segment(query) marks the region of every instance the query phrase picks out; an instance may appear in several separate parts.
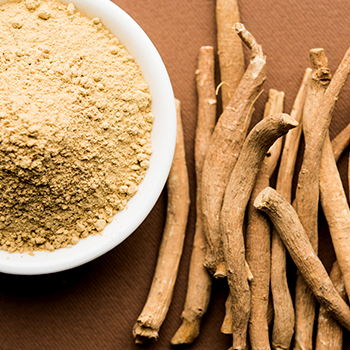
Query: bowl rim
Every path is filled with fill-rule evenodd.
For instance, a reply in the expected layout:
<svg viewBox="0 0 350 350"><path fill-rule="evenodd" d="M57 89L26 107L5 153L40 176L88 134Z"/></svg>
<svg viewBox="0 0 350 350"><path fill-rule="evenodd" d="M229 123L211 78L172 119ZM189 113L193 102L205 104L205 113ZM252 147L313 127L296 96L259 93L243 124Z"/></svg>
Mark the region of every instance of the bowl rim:
<svg viewBox="0 0 350 350"><path fill-rule="evenodd" d="M127 208L117 213L112 221L100 235L91 235L85 239L81 239L77 245L67 248L58 249L53 252L43 251L35 251L31 253L9 253L5 251L0 251L0 272L19 275L36 275L54 273L74 268L89 262L99 257L113 249L133 233L146 218L156 203L165 185L171 166L175 149L176 135L176 113L174 96L169 76L164 64L157 50L152 42L135 20L117 5L109 0L60 0L64 4L73 3L79 11L91 18L99 17L104 25L115 35L135 59L146 81L149 85L151 94L153 98L152 105L152 112L155 116L152 134L152 143L153 153L150 160L150 165L145 177L139 186L139 192L129 200ZM164 131L164 135L154 138L155 129ZM0 0L0 6L8 1Z"/></svg>

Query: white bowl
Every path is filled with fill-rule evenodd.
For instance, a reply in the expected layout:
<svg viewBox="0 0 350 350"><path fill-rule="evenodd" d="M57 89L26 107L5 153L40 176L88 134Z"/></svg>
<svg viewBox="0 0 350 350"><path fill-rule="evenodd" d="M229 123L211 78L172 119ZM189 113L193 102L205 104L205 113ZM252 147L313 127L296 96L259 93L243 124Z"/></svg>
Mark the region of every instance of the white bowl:
<svg viewBox="0 0 350 350"><path fill-rule="evenodd" d="M64 3L74 3L77 9L91 18L99 17L104 25L116 36L134 58L138 64L149 87L153 98L152 111L155 117L152 133L152 143L153 153L150 160L150 166L144 179L140 185L138 193L128 202L127 208L115 215L114 220L105 229L101 235L93 236L83 239L75 246L59 249L53 252L43 251L34 252L33 256L26 253L10 253L0 250L0 272L25 275L46 274L70 269L88 262L100 256L114 248L130 235L145 219L155 204L164 186L170 170L174 152L176 137L176 112L172 87L166 69L158 52L148 37L135 21L125 12L109 0L60 0ZM0 0L1 5L7 0Z"/></svg>

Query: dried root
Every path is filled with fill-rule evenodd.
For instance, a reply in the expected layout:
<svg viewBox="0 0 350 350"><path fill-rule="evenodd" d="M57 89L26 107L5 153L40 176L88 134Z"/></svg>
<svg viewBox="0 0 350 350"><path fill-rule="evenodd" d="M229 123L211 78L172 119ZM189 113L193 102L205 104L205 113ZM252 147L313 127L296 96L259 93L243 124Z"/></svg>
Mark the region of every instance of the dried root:
<svg viewBox="0 0 350 350"><path fill-rule="evenodd" d="M183 247L190 203L188 178L183 137L182 125L180 111L180 102L176 99L177 115L177 137L174 157L167 183L168 197L167 217L155 272L149 294L145 305L133 329L133 333L136 343L142 343L148 339L158 339L158 333L168 311L172 298L173 291Z"/></svg>
<svg viewBox="0 0 350 350"><path fill-rule="evenodd" d="M329 228L334 248L340 268L344 276L346 292L350 295L350 264L349 260L350 248L349 236L350 222L350 211L347 199L335 160L331 142L327 132L322 152L320 175L320 197L321 203Z"/></svg>
<svg viewBox="0 0 350 350"><path fill-rule="evenodd" d="M310 94L312 98L307 100L304 110L304 119L303 124L305 139L305 150L303 163L299 174L298 185L296 193L296 203L298 215L316 253L318 244L317 229L317 218L320 184L320 173L321 159L323 156L322 148L328 143L327 134L335 104L350 72L350 48L346 53L333 78L331 81L326 59L322 49L311 50L311 59L313 70L312 79L310 83ZM312 347L312 334L315 310L313 298L304 281L298 275L296 286L296 316L295 349L302 349ZM345 276L349 269L349 263L345 261L345 256L340 253L339 250L345 251L341 247L336 254L340 266L346 280ZM332 240L336 250L340 245L336 237ZM306 117L310 115L317 116L316 120ZM332 152L328 152L330 159L334 159ZM323 197L325 199L330 197L328 196L321 196L321 202ZM330 231L334 231L329 223ZM347 249L346 258L350 251Z"/></svg>
<svg viewBox="0 0 350 350"><path fill-rule="evenodd" d="M236 31L243 41L251 48L252 56L249 66L230 102L221 116L215 128L205 160L203 169L202 182L202 213L203 225L207 243L206 261L205 265L215 277L224 277L226 274L226 268L223 253L219 225L220 211L225 190L232 170L235 165L242 147L250 122L253 105L260 93L262 85L265 79L266 62L261 49L249 32L245 29L243 25L238 23L235 26Z"/></svg>
<svg viewBox="0 0 350 350"><path fill-rule="evenodd" d="M284 95L285 95L283 91L278 91L274 89L269 89L269 98L265 106L264 114L264 118L268 116L268 115L282 113L284 104ZM278 138L268 151L266 158L266 162L267 172L268 178L271 178L277 165L281 153L283 142L283 138Z"/></svg>
<svg viewBox="0 0 350 350"><path fill-rule="evenodd" d="M318 251L318 227L319 181L319 173L321 157L320 151L322 150L324 138L320 137L328 126L325 119L322 119L317 112L321 105L327 88L330 82L330 73L328 67L328 62L323 49L314 49L310 51L310 56L312 67L312 77L310 81L309 90L304 109L303 118L303 129L305 141L305 149L302 167L298 179L298 184L296 192L296 207L301 222L316 254ZM295 350L312 348L312 336L315 313L315 299L302 277L298 273L296 284L295 311L296 315L295 334Z"/></svg>
<svg viewBox="0 0 350 350"><path fill-rule="evenodd" d="M270 177L274 171L280 155L282 144L282 138L278 138L268 151L262 164L255 183L248 206L247 216L246 239L246 259L249 266L254 277L250 284L251 298L251 310L249 324L249 337L250 343L253 349L270 349L267 317L269 301L270 287L270 270L271 262L270 255L271 243L270 224L266 217L253 207L253 203L256 196L265 188L269 185ZM266 104L264 112L264 119L272 114L282 113L283 109L284 93L270 88L269 94L269 98Z"/></svg>
<svg viewBox="0 0 350 350"><path fill-rule="evenodd" d="M289 349L294 331L294 326L295 320L293 304L288 285L286 271L286 256L285 247L275 229L273 228L272 236L271 257L271 289L273 298L274 318L272 336L272 347L275 349ZM303 109L305 101L312 69L307 69L305 73L293 106L291 114L299 124L298 128L289 131L285 138L284 146L280 164L276 186L277 191L289 202L291 202L292 190L292 183L301 134L302 128L301 122Z"/></svg>
<svg viewBox="0 0 350 350"><path fill-rule="evenodd" d="M269 216L282 240L306 283L317 299L329 314L336 319L346 328L350 331L350 308L340 296L335 288L322 263L315 253L297 214L291 205L276 191L272 188L268 187L259 194L254 203L255 208L263 211Z"/></svg>
<svg viewBox="0 0 350 350"><path fill-rule="evenodd" d="M279 114L270 116L263 120L255 126L245 141L240 155L236 165L231 175L226 191L220 217L220 231L222 236L225 259L227 266L227 276L232 296L233 330L233 349L245 349L248 322L250 311L250 291L248 283L245 261L245 252L243 236L243 222L245 210L258 173L267 151L275 141L279 137L298 124L294 119L285 114Z"/></svg>
<svg viewBox="0 0 350 350"><path fill-rule="evenodd" d="M207 46L200 49L198 64L197 75L198 107L198 117L195 144L195 164L197 184L197 190L196 207L197 211L196 226L193 244L190 266L187 292L185 304L182 314L183 321L170 343L174 345L191 343L199 336L201 320L207 310L210 299L211 289L211 277L205 267L203 266L205 258L205 239L201 217L201 182L204 159L215 124L216 118L216 101L214 75L214 51L212 47Z"/></svg>
<svg viewBox="0 0 350 350"><path fill-rule="evenodd" d="M225 83L222 86L221 94L222 98L222 106L224 110L230 101L230 96L233 95L240 82L245 70L243 49L241 40L232 28L236 22L240 22L240 15L237 0L216 0L216 7L217 39L221 81Z"/></svg>
<svg viewBox="0 0 350 350"><path fill-rule="evenodd" d="M318 322L316 340L316 350L341 350L343 347L343 330L340 324L327 312L323 306L320 306L318 318ZM344 280L337 260L333 265L333 267L330 273L330 278L340 296L347 302L347 296L346 294Z"/></svg>
<svg viewBox="0 0 350 350"><path fill-rule="evenodd" d="M246 258L254 278L250 283L251 301L251 309L249 323L249 337L250 343L253 349L265 350L270 349L267 316L270 288L270 266L271 262L270 255L271 238L270 231L270 224L267 218L253 206L253 201L260 192L269 185L269 180L266 156L264 161L263 161L254 186L248 206L247 215L247 226L245 235L246 247Z"/></svg>

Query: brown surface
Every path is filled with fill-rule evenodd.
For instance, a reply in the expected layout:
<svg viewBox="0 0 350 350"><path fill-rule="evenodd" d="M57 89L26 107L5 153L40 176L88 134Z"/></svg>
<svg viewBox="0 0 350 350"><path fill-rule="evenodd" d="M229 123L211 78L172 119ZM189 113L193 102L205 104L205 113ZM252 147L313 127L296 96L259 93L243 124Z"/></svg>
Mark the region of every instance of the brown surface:
<svg viewBox="0 0 350 350"><path fill-rule="evenodd" d="M152 277L165 218L166 193L164 192L150 215L138 230L121 245L101 258L73 270L46 276L21 276L1 275L0 308L0 350L25 349L60 349L64 350L79 349L137 349L131 334L132 327L145 302ZM174 1L166 0L114 0L136 20L151 38L163 58L173 84L176 97L182 101L182 112L192 200L187 236L178 281L175 287L173 302L161 331L159 341L146 349L171 349L170 340L180 324L180 316L185 298L188 268L195 222L195 209L194 141L196 114L195 72L199 47L203 45L215 45L215 0ZM326 0L306 1L240 0L239 4L241 11L241 20L261 44L267 57L268 77L264 87L265 91L257 103L253 119L254 123L262 117L268 89L273 88L285 91L285 112L289 112L305 69L309 64L309 48L323 47L328 58L330 69L333 74L350 42L349 27L350 3L344 0L330 2ZM215 281L213 288L213 295L208 313L203 322L202 333L198 339L189 349L227 349L231 342L230 336L220 334L227 288L224 281ZM332 139L350 120L350 81L345 87L335 111L330 134ZM321 232L319 254L329 271L334 257L326 227L326 221L321 216L320 223ZM347 155L342 155L339 164L347 193ZM350 349L350 334L345 332L346 349Z"/></svg>

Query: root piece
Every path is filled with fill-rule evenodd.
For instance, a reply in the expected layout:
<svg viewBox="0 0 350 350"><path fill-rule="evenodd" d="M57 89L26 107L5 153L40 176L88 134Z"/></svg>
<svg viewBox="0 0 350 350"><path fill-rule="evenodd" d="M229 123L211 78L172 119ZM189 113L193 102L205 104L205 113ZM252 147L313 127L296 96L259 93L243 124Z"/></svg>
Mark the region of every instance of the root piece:
<svg viewBox="0 0 350 350"><path fill-rule="evenodd" d="M350 73L350 47L345 54L333 77L331 82L329 85L325 94L323 102L318 112L320 116L320 118L324 119L327 127L322 136L324 140L324 138L329 126L334 108L343 87Z"/></svg>
<svg viewBox="0 0 350 350"><path fill-rule="evenodd" d="M177 119L177 137L174 157L167 183L168 198L167 215L162 241L160 246L157 264L149 294L145 305L133 329L133 333L136 343L142 343L148 339L153 339L157 340L159 330L166 316L171 302L174 285L177 277L178 268L182 252L186 229L190 202L188 176L185 158L185 153L180 108L180 102L176 99Z"/></svg>
<svg viewBox="0 0 350 350"><path fill-rule="evenodd" d="M249 201L247 215L247 226L245 235L246 249L246 260L249 265L254 278L250 283L251 301L251 309L249 323L249 338L252 349L256 349L265 350L270 349L267 316L270 287L270 265L271 261L270 256L271 237L270 232L270 224L267 218L253 206L254 200L259 193L265 188L269 186L269 180L266 157L262 163Z"/></svg>
<svg viewBox="0 0 350 350"><path fill-rule="evenodd" d="M329 228L336 256L345 281L345 286L348 296L350 295L350 258L350 241L349 237L350 221L350 211L347 199L334 157L332 146L328 132L323 145L320 174L320 195L321 203Z"/></svg>
<svg viewBox="0 0 350 350"><path fill-rule="evenodd" d="M272 336L272 347L275 349L289 349L294 331L294 326L295 320L293 304L288 285L286 271L286 254L285 247L275 229L273 227L272 236L271 259L271 289L273 298L274 318ZM309 67L305 72L291 112L291 116L300 123L298 128L289 131L286 136L277 178L276 189L288 202L291 202L292 190L292 183L301 134L302 129L301 120L311 74L311 70Z"/></svg>
<svg viewBox="0 0 350 350"><path fill-rule="evenodd" d="M224 110L230 101L230 95L233 95L245 71L245 67L243 49L241 40L232 28L236 22L240 22L240 15L237 0L216 0L216 7L217 39L221 81L227 84L222 84L221 96L222 94L222 106Z"/></svg>
<svg viewBox="0 0 350 350"><path fill-rule="evenodd" d="M326 271L322 263L315 253L297 214L290 203L289 203L276 191L272 188L268 187L259 194L254 203L256 208L265 212L269 216L298 269L312 292L323 307L346 328L350 331L350 308L340 296L335 288Z"/></svg>
<svg viewBox="0 0 350 350"><path fill-rule="evenodd" d="M292 189L292 181L294 174L295 166L302 129L302 120L303 110L306 99L309 83L311 76L311 69L307 68L305 72L298 92L293 105L292 110L290 115L299 123L299 127L289 131L285 138L285 143L283 149L276 185L278 192L283 193L283 196L291 203Z"/></svg>
<svg viewBox="0 0 350 350"><path fill-rule="evenodd" d="M320 306L318 319L318 323L316 339L316 350L342 350L343 346L343 330L340 324L327 312L323 306ZM330 273L330 278L334 286L341 297L342 297L345 302L347 298L344 281L338 262L336 261L333 265L332 269Z"/></svg>
<svg viewBox="0 0 350 350"><path fill-rule="evenodd" d="M284 97L285 95L283 91L278 91L274 89L269 89L269 98L265 106L264 114L264 118L268 116L268 115L282 113L284 104ZM283 138L279 138L271 147L268 151L266 157L266 164L268 176L270 179L277 165L281 153L283 142Z"/></svg>
<svg viewBox="0 0 350 350"><path fill-rule="evenodd" d="M254 103L258 97L261 91L261 87L266 77L266 61L261 49L249 32L245 29L243 25L238 23L235 26L237 33L252 51L252 57L248 68L230 102L220 117L213 133L205 159L202 178L202 213L203 225L207 243L206 261L205 266L217 277L223 277L227 274L223 255L221 239L219 231L219 221L220 211L225 190L231 173L240 153L251 119L251 112Z"/></svg>
<svg viewBox="0 0 350 350"><path fill-rule="evenodd" d="M350 48L349 48L333 77L332 81L328 84L330 77L326 69L322 68L326 65L327 61L322 53L322 49L311 50L311 60L314 73L309 87L315 86L315 90L324 91L324 86L328 85L321 103L319 107L315 104L310 106L311 114L317 115L317 119L312 121L307 121L305 114L307 104L305 105L303 127L306 128L305 137L305 149L303 162L299 176L296 194L296 199L297 211L301 222L316 252L318 243L317 230L317 219L319 192L319 178L321 158L323 145L330 123L335 104L350 72ZM295 334L296 344L295 349L311 348L312 344L312 335L314 308L312 298L310 292L301 295L300 292L306 285L301 278L297 278L296 289L296 330ZM310 315L307 321L305 315ZM339 265L342 267L340 260ZM318 93L322 96L322 92Z"/></svg>
<svg viewBox="0 0 350 350"><path fill-rule="evenodd" d="M246 244L247 248L246 259L253 263L253 268L256 272L252 272L247 262L247 269L248 281L252 282L254 274L257 273L259 278L250 284L251 288L252 313L250 319L250 335L252 336L251 343L256 347L263 349L268 344L268 340L266 320L266 310L269 293L270 269L270 226L266 218L257 211L253 206L253 201L251 200L248 208L248 224ZM256 181L261 188L257 190L254 189L251 198L254 198L261 190L269 185L269 173L272 174L279 158L279 145L280 137L269 150L259 173ZM271 114L282 113L284 98L284 93L270 88L269 95L269 99L265 106L264 115L264 119ZM220 331L225 334L232 334L232 299L229 292L225 305L225 317ZM258 242L254 242L257 237ZM266 254L262 253L264 250Z"/></svg>
<svg viewBox="0 0 350 350"><path fill-rule="evenodd" d="M343 152L350 143L350 123L332 140L332 144L335 161L337 162Z"/></svg>
<svg viewBox="0 0 350 350"><path fill-rule="evenodd" d="M203 265L205 258L205 238L202 225L201 214L201 182L204 159L215 124L216 120L216 102L214 72L214 51L212 46L201 47L199 54L198 67L196 73L198 100L198 116L195 143L195 164L197 184L196 211L197 209L196 225L191 258L187 291L184 309L181 316L183 320L182 324L171 340L171 344L175 345L192 343L196 339L199 334L202 317L206 313L210 299L212 281L208 271Z"/></svg>
<svg viewBox="0 0 350 350"><path fill-rule="evenodd" d="M247 215L247 225L245 237L246 247L246 259L249 266L254 277L250 284L251 298L251 310L249 324L249 335L250 343L253 349L270 349L267 316L270 287L270 269L271 265L270 252L271 241L270 224L266 217L259 212L253 205L255 197L265 188L269 185L269 180L277 164L280 155L282 144L282 139L280 136L270 148L262 164L256 179L256 182L249 201ZM268 101L265 105L264 118L272 114L282 113L283 109L284 93L270 88Z"/></svg>
<svg viewBox="0 0 350 350"><path fill-rule="evenodd" d="M312 76L310 82L308 95L305 103L303 115L303 129L305 141L305 150L302 165L298 179L298 184L296 192L296 207L301 222L316 254L318 251L318 228L317 224L318 218L319 192L319 173L321 157L320 151L322 150L324 138L320 139L320 134L324 132L324 128L327 127L325 118L321 117L318 112L323 100L325 92L331 79L328 67L328 62L323 49L311 49L310 56L312 67ZM312 348L312 337L315 314L315 300L313 295L307 286L301 275L298 272L297 277L295 293L295 315L296 319L295 326L295 350Z"/></svg>
<svg viewBox="0 0 350 350"><path fill-rule="evenodd" d="M331 76L330 71L328 67L328 60L324 53L324 49L320 48L316 49L310 49L310 59L312 68L310 84L309 85L309 89L305 103L303 114L303 129L304 137L306 138L305 143L310 143L310 137L313 137L313 132L316 120L318 120L318 110L321 105L327 88L331 80Z"/></svg>
<svg viewBox="0 0 350 350"><path fill-rule="evenodd" d="M225 259L227 266L227 276L232 298L233 328L233 349L245 349L248 323L250 311L250 292L247 277L245 261L245 252L243 236L243 223L245 210L258 173L267 151L279 136L283 135L298 124L294 119L285 114L270 115L257 124L250 133L245 141L240 155L236 165L232 173L226 190L220 217L220 231L222 236Z"/></svg>

